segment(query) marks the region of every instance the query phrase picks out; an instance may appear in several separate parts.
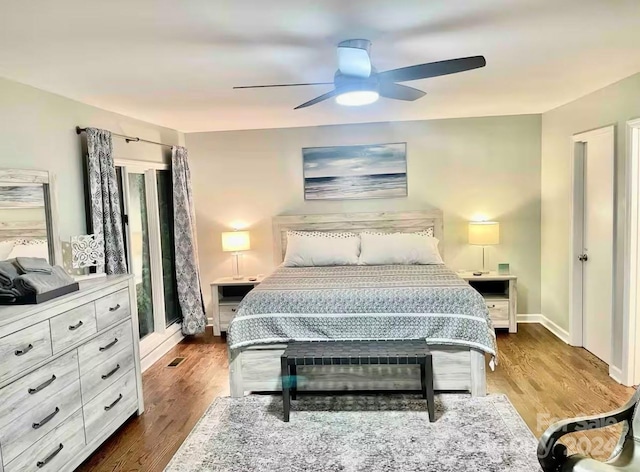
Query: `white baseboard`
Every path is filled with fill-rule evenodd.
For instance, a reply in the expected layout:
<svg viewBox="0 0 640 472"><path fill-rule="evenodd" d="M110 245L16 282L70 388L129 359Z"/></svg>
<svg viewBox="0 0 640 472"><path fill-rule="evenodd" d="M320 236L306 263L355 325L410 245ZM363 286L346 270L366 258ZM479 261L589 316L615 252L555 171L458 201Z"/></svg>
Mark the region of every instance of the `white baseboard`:
<svg viewBox="0 0 640 472"><path fill-rule="evenodd" d="M540 314L518 314L517 317L517 323L538 323L542 324L542 320L543 316Z"/></svg>
<svg viewBox="0 0 640 472"><path fill-rule="evenodd" d="M554 322L541 314L518 314L517 317L517 323L538 323L542 325L549 331L561 340L567 344L569 344L569 333Z"/></svg>
<svg viewBox="0 0 640 472"><path fill-rule="evenodd" d="M143 358L141 360L141 369L143 373L176 345L181 342L184 338L184 336L180 330L177 330L174 334L170 336L160 344Z"/></svg>
<svg viewBox="0 0 640 472"><path fill-rule="evenodd" d="M609 375L612 379L621 384L623 383L622 378L623 380L622 370L612 365L609 365Z"/></svg>

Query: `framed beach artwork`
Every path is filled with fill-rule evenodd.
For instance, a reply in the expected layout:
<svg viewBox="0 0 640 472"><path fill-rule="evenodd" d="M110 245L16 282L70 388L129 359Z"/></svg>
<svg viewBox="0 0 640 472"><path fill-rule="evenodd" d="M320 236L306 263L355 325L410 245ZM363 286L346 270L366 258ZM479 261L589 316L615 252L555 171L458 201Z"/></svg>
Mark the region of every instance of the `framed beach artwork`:
<svg viewBox="0 0 640 472"><path fill-rule="evenodd" d="M342 146L303 148L304 190L305 200L331 200L407 197L407 187L406 142L386 144Z"/></svg>

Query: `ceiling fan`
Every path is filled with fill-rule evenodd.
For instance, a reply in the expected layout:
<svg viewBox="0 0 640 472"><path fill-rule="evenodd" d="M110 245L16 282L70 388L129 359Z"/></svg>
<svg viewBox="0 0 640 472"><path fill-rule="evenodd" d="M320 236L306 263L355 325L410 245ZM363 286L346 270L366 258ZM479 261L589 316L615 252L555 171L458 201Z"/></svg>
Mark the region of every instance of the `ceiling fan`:
<svg viewBox="0 0 640 472"><path fill-rule="evenodd" d="M370 55L371 41L364 39L350 39L338 44L338 70L335 74L333 82L326 82L243 86L233 87L239 89L319 85L334 85L334 89L296 107L298 109L309 107L330 98L335 97L338 104L349 106L356 106L365 105L375 102L380 96L392 99L408 101L414 101L426 95L423 91L397 83L434 77L480 68L486 66L486 59L482 56L475 56L428 63L379 72L371 64Z"/></svg>

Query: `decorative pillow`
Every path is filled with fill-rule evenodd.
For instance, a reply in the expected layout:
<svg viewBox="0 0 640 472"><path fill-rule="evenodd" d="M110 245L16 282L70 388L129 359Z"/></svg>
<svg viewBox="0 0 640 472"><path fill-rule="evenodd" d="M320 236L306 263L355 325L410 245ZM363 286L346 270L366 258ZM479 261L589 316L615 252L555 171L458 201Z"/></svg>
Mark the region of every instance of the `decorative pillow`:
<svg viewBox="0 0 640 472"><path fill-rule="evenodd" d="M416 233L416 234L423 235L427 236L434 237L434 228L432 227L428 227L428 228L422 231Z"/></svg>
<svg viewBox="0 0 640 472"><path fill-rule="evenodd" d="M15 241L11 240L9 241L1 241L0 244L0 260L4 260L8 259L8 256L11 252L15 244Z"/></svg>
<svg viewBox="0 0 640 472"><path fill-rule="evenodd" d="M386 265L399 264L403 265L416 264L444 264L438 250L438 239L428 235L427 231L412 233L382 233L364 232L360 234L361 240L361 251L358 264L367 265Z"/></svg>
<svg viewBox="0 0 640 472"><path fill-rule="evenodd" d="M287 267L318 266L345 265L358 265L358 257L360 250L360 237L354 233L344 233L309 231L287 231L287 248L283 264Z"/></svg>

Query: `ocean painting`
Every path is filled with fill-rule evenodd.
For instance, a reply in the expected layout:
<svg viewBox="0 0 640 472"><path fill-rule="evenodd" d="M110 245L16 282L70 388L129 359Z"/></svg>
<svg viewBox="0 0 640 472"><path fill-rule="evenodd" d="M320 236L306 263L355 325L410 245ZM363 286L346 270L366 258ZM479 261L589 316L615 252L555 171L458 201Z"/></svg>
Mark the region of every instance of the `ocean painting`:
<svg viewBox="0 0 640 472"><path fill-rule="evenodd" d="M407 196L406 142L389 144L344 146L303 148L304 184L305 200L387 198Z"/></svg>

